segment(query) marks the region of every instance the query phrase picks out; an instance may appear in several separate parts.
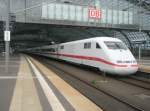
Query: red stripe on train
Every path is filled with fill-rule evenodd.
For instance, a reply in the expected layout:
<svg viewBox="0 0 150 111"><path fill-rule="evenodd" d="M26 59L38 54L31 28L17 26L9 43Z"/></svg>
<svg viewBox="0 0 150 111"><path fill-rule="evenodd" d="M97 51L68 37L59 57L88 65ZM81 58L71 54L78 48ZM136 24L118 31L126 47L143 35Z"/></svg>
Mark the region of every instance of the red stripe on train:
<svg viewBox="0 0 150 111"><path fill-rule="evenodd" d="M76 55L68 54L61 54L57 53L59 54L55 53L49 53L53 55L57 55L61 56L74 58L81 59L90 60L102 62L109 65L120 67L128 67L128 65L121 65L115 64L113 63L100 58L87 56ZM138 65L131 65L131 67L138 67Z"/></svg>
<svg viewBox="0 0 150 111"><path fill-rule="evenodd" d="M131 67L139 67L139 65L131 65Z"/></svg>

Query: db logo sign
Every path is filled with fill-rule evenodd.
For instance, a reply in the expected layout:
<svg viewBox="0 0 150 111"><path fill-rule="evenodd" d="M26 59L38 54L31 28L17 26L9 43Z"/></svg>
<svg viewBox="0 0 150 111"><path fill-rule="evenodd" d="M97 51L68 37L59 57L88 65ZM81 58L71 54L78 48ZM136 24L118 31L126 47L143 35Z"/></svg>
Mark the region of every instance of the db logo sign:
<svg viewBox="0 0 150 111"><path fill-rule="evenodd" d="M102 18L101 17L101 11L98 9L93 8L89 8L88 12L89 18L98 19Z"/></svg>

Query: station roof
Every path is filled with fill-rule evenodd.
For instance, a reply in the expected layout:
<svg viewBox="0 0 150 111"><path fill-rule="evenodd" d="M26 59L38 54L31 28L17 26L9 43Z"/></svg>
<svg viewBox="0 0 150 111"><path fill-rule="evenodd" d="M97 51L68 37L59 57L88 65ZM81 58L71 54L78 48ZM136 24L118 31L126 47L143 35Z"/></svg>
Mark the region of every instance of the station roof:
<svg viewBox="0 0 150 111"><path fill-rule="evenodd" d="M53 42L58 43L62 43L70 41L79 40L94 37L101 36L114 37L119 38L123 41L131 48L135 42L136 41L149 41L150 39L150 32L148 31L144 31L140 32L137 30L126 30L122 29L104 28L90 27L80 26L68 26L56 25L38 24L25 24L20 23L16 24L15 28L12 33L11 42L11 46L15 48L16 49L22 49L27 48L36 47L44 45L49 45ZM0 38L1 44L4 43L3 40L3 35L1 31L1 40Z"/></svg>
<svg viewBox="0 0 150 111"><path fill-rule="evenodd" d="M78 5L79 4L84 6L85 4L85 6L88 5L94 5L94 2L97 0L60 0L61 2L71 4L77 4ZM149 11L150 11L150 0L125 0L128 1L135 4L135 5L140 6L141 4L141 6Z"/></svg>
<svg viewBox="0 0 150 111"><path fill-rule="evenodd" d="M54 25L31 23L15 23L14 27L12 31L11 45L17 49L21 48L34 47L42 45L46 45L51 44L52 41L59 43L75 40L76 40L93 37L98 36L104 36L117 37L121 39L130 47L132 47L132 43L133 45L135 41L149 41L150 37L150 31L142 30L142 32L138 30L128 30L111 28L107 27L108 28L89 27L85 26L74 26L58 25ZM58 2L62 2L67 4L82 5L82 6L93 5L96 0L55 0ZM146 10L148 11L144 13L150 14L150 0L125 0L129 3L131 3L137 6L141 6ZM4 27L2 21L0 24L0 47L2 47L4 46L3 35ZM123 11L124 10L128 10L126 9L131 7L123 6L125 4L119 4ZM107 1L114 2L121 1L119 0L107 0ZM0 4L2 0L0 0ZM101 1L105 1L106 0L103 0ZM1 4L0 7L2 7ZM38 1L40 0L36 0Z"/></svg>
<svg viewBox="0 0 150 111"><path fill-rule="evenodd" d="M149 11L150 11L150 0L126 0L133 3L139 6L141 5L142 7Z"/></svg>

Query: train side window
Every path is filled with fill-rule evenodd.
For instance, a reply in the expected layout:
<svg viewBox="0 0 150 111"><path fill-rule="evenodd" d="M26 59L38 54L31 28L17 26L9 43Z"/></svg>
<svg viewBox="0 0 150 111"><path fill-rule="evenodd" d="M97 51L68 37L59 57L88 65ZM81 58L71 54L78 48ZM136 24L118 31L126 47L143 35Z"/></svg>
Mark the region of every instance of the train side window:
<svg viewBox="0 0 150 111"><path fill-rule="evenodd" d="M100 45L97 43L96 44L96 49L101 49Z"/></svg>
<svg viewBox="0 0 150 111"><path fill-rule="evenodd" d="M84 49L87 49L87 43L84 43Z"/></svg>
<svg viewBox="0 0 150 111"><path fill-rule="evenodd" d="M90 49L91 47L91 43L89 41L88 43L84 43L84 49Z"/></svg>
<svg viewBox="0 0 150 111"><path fill-rule="evenodd" d="M89 50L91 47L91 43L89 42L87 47L88 47Z"/></svg>
<svg viewBox="0 0 150 111"><path fill-rule="evenodd" d="M60 46L60 49L64 49L64 46Z"/></svg>
<svg viewBox="0 0 150 111"><path fill-rule="evenodd" d="M53 52L55 52L55 49L53 48L50 50Z"/></svg>

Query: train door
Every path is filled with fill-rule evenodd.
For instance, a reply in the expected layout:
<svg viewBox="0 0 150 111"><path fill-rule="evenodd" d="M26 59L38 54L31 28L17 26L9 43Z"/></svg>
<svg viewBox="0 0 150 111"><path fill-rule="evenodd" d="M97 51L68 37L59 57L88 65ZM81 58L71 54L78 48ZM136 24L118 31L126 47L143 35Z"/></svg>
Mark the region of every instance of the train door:
<svg viewBox="0 0 150 111"><path fill-rule="evenodd" d="M83 52L81 52L84 58L82 62L84 65L90 65L91 67L92 64L92 60L91 62L90 57L92 57L92 52L93 54L92 50L92 46L93 48L92 43L91 41L87 41L86 43L85 41L83 48Z"/></svg>
<svg viewBox="0 0 150 111"><path fill-rule="evenodd" d="M58 45L60 44L56 45L56 56L59 60L60 56L59 54L60 52L60 45Z"/></svg>

